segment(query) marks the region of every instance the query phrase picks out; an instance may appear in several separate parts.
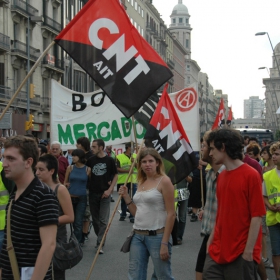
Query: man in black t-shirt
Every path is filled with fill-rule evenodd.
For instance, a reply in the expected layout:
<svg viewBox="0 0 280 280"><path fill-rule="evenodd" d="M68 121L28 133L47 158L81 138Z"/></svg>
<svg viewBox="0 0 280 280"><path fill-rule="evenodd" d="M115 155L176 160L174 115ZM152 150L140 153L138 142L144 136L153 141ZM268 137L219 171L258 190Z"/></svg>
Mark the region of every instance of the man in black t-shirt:
<svg viewBox="0 0 280 280"><path fill-rule="evenodd" d="M93 153L95 156L88 159L86 165L90 167L92 171L91 176L89 187L89 201L90 209L92 217L94 230L97 237L97 248L101 242L107 226L109 218L110 210L110 202L111 198L110 196L117 181L118 176L115 161L111 157L107 156L104 152L105 142L101 139L93 140L91 148ZM103 255L103 249L99 252Z"/></svg>

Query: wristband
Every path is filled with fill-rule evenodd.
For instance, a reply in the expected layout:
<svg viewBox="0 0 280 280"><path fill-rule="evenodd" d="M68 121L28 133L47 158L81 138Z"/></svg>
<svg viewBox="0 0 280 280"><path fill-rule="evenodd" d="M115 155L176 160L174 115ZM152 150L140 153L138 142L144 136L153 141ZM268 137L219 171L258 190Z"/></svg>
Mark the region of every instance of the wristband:
<svg viewBox="0 0 280 280"><path fill-rule="evenodd" d="M161 244L168 246L168 243L166 242L161 242Z"/></svg>
<svg viewBox="0 0 280 280"><path fill-rule="evenodd" d="M132 204L133 202L133 200L130 201L130 202L126 204L128 206Z"/></svg>

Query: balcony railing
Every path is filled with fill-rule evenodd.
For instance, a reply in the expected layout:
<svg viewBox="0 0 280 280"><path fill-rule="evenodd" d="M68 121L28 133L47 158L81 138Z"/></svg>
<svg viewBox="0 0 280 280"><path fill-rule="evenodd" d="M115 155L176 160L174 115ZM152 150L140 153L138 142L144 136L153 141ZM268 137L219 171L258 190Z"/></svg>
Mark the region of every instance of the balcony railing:
<svg viewBox="0 0 280 280"><path fill-rule="evenodd" d="M14 46L12 51L15 52L17 52L27 57L27 44L24 43L17 40L14 40L13 46ZM35 60L35 61L39 58L40 54L40 50L37 49L31 46L30 47L30 59Z"/></svg>
<svg viewBox="0 0 280 280"><path fill-rule="evenodd" d="M50 99L51 98L37 96L37 97L30 99L30 105L31 109L36 110L40 108L49 109ZM21 91L14 100L13 105L18 107L25 108L26 108L27 102L27 95L26 91ZM14 93L14 90L9 89L11 88L5 87L0 85L0 100L7 102L10 100Z"/></svg>
<svg viewBox="0 0 280 280"><path fill-rule="evenodd" d="M1 33L0 34L0 48L2 49L9 50L10 48L10 37L7 36Z"/></svg>
<svg viewBox="0 0 280 280"><path fill-rule="evenodd" d="M43 65L49 65L59 69L64 70L64 61L60 59L57 59L55 56L47 54L43 59L42 62Z"/></svg>
<svg viewBox="0 0 280 280"><path fill-rule="evenodd" d="M17 9L23 12L28 14L29 15L36 15L38 14L38 10L37 9L26 2L21 0L13 0L11 7L11 10L17 10Z"/></svg>
<svg viewBox="0 0 280 280"><path fill-rule="evenodd" d="M44 23L43 21L42 26L47 26L53 29L59 33L61 30L61 25L60 23L45 15L44 16Z"/></svg>

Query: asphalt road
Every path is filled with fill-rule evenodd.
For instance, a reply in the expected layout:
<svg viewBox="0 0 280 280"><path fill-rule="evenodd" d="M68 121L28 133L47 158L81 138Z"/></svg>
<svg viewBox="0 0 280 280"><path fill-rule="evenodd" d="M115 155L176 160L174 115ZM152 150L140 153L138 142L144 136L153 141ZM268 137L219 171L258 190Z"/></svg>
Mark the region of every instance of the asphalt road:
<svg viewBox="0 0 280 280"><path fill-rule="evenodd" d="M90 279L101 280L123 280L128 279L127 275L128 267L128 261L129 253L123 253L119 251L126 237L130 232L132 228L132 224L130 223L128 217L124 222L119 221L119 213L117 212L114 218L108 233L103 255L99 255L91 274ZM173 277L177 280L195 280L195 265L198 252L201 245L202 239L200 236L200 222L190 222L190 216L188 219L184 236L183 244L172 248L172 269ZM92 228L88 239L83 248L84 256L81 262L77 266L66 272L66 280L86 280L95 255L95 251L96 237ZM150 279L153 271L153 266L150 259L147 279ZM273 268L267 270L269 280L275 279ZM116 202L115 203L111 203L111 212L114 209ZM271 256L270 251L270 244L268 239L268 246L269 256ZM118 197L116 192L114 192L115 202Z"/></svg>

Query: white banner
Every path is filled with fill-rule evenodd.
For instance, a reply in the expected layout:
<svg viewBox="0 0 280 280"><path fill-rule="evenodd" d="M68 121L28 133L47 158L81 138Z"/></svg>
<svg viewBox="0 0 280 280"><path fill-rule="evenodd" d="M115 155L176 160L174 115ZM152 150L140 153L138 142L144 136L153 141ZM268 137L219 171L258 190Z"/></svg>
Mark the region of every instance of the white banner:
<svg viewBox="0 0 280 280"><path fill-rule="evenodd" d="M186 132L187 136L194 151L200 151L200 130L199 107L199 102L198 97L197 82L184 89L180 91L174 93L170 93L169 96L175 108L182 125Z"/></svg>
<svg viewBox="0 0 280 280"><path fill-rule="evenodd" d="M75 144L77 139L84 136L89 138L91 142L94 139L100 138L104 140L105 145L117 145L127 142L134 141L134 135L131 119L127 119L101 90L89 93L78 93L63 86L56 81L52 79L51 88L51 141L59 141L62 145L62 149L64 150L76 148ZM136 121L136 132L137 142L139 143L144 136L146 131L141 124Z"/></svg>
<svg viewBox="0 0 280 280"><path fill-rule="evenodd" d="M63 150L76 148L75 144L78 138L83 136L87 137L91 140L99 138L104 140L106 145L115 145L122 144L127 142L134 141L134 136L131 119L127 119L101 90L89 93L82 93L71 90L63 86L55 80L52 80L51 87L51 141L59 141L62 145ZM200 135L199 112L199 106L197 88L197 84L192 84L190 87L174 93L169 94L175 108L188 137L194 151L200 151ZM138 145L144 137L146 131L141 124L136 121L137 140Z"/></svg>

